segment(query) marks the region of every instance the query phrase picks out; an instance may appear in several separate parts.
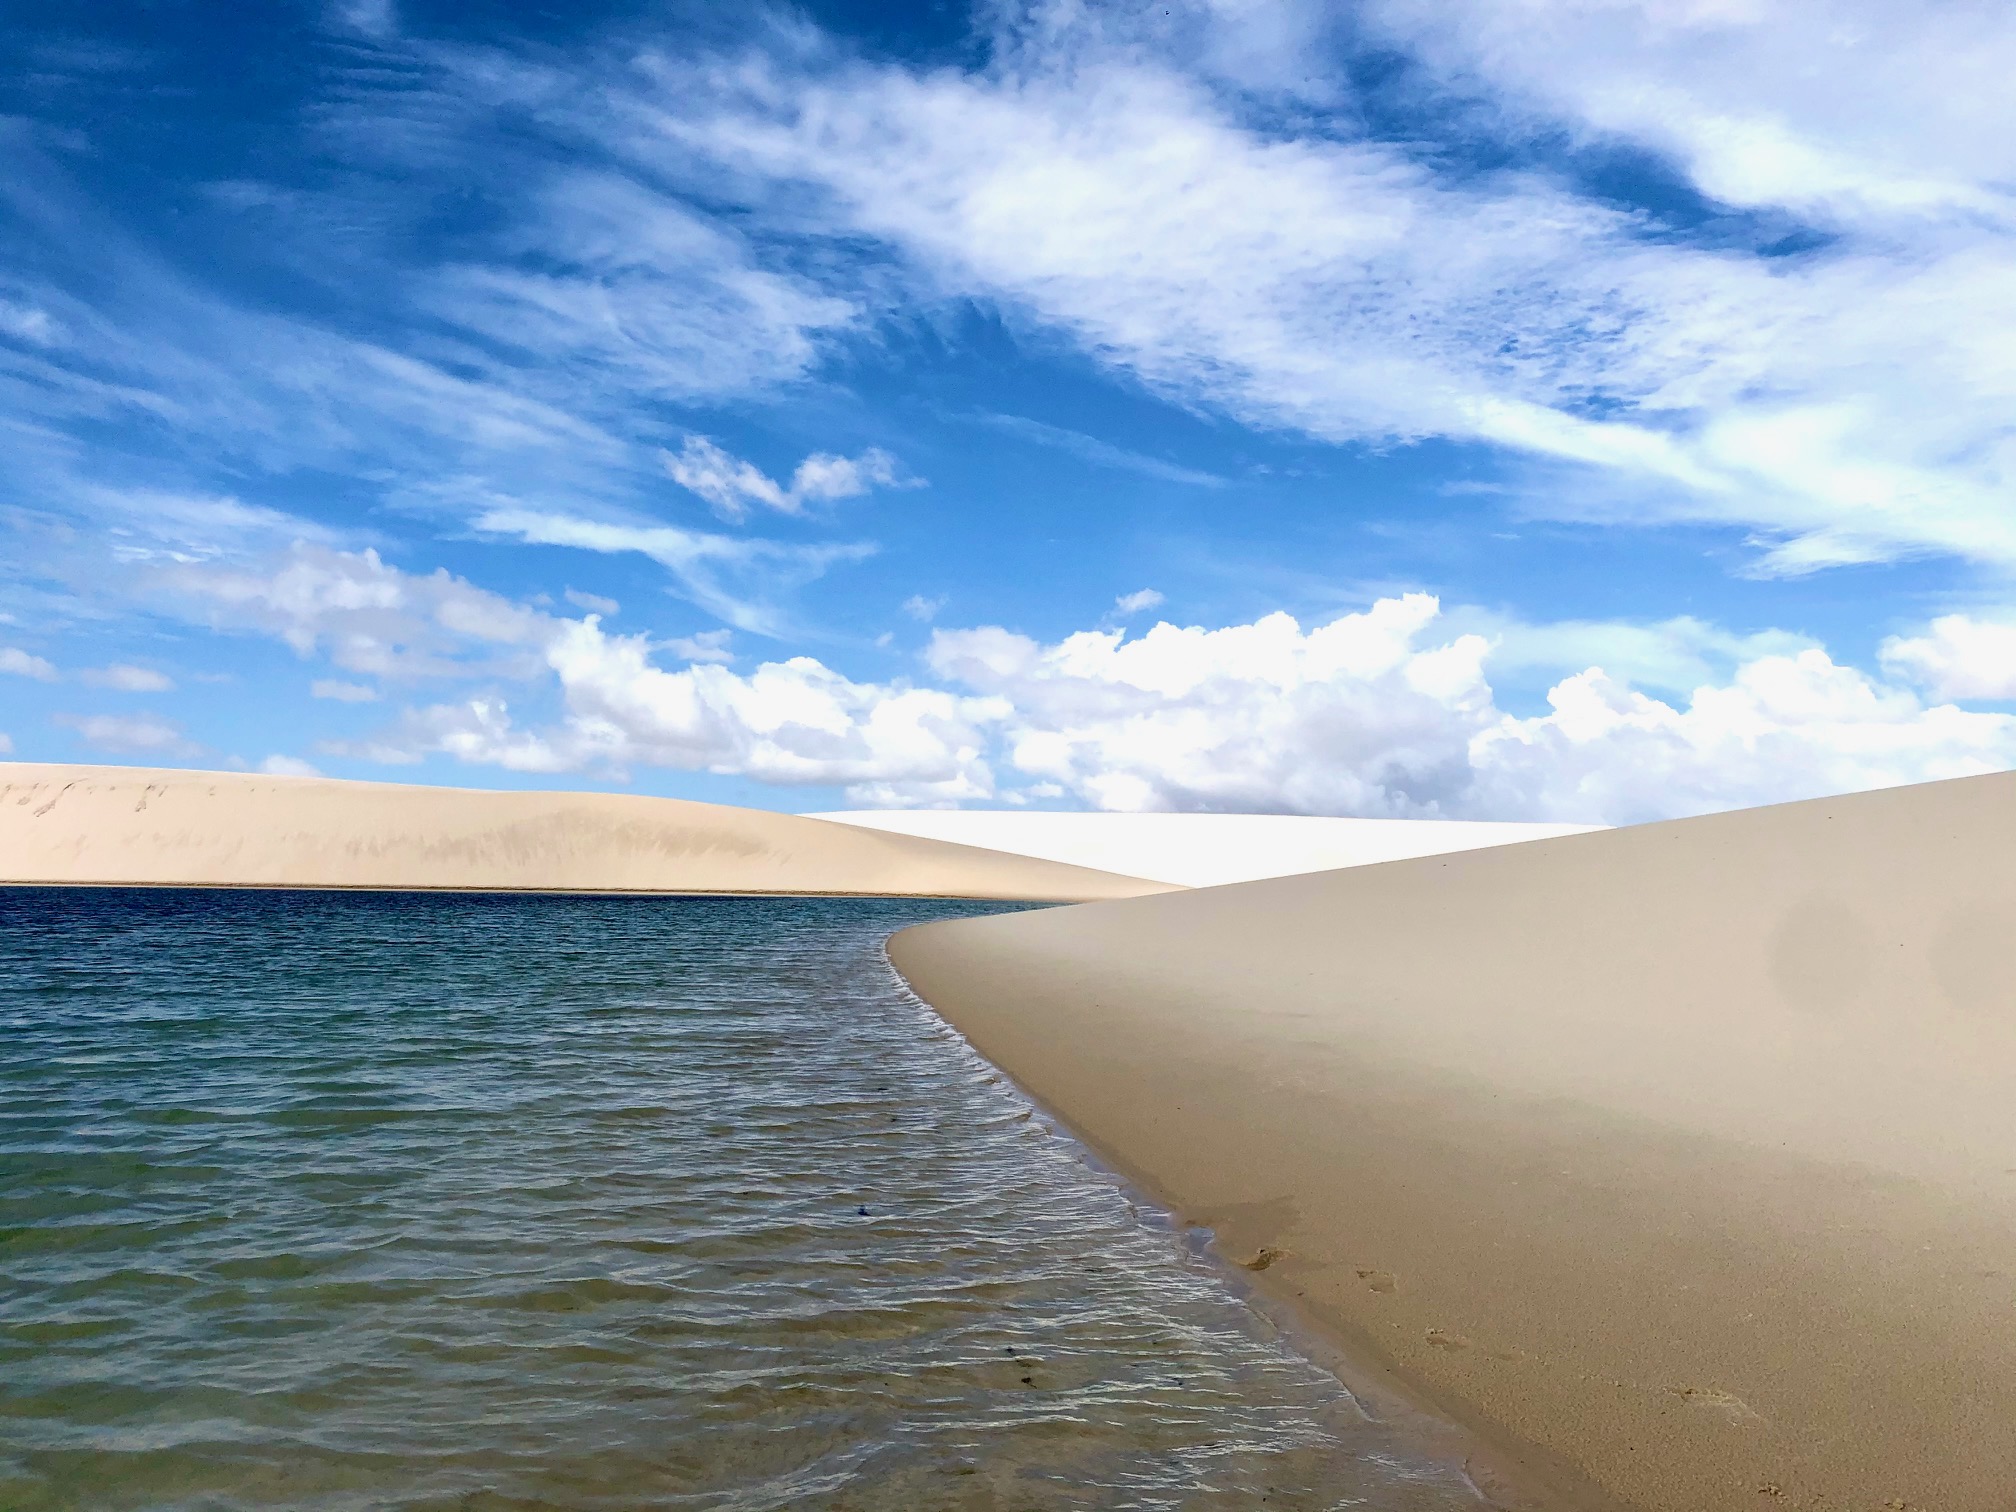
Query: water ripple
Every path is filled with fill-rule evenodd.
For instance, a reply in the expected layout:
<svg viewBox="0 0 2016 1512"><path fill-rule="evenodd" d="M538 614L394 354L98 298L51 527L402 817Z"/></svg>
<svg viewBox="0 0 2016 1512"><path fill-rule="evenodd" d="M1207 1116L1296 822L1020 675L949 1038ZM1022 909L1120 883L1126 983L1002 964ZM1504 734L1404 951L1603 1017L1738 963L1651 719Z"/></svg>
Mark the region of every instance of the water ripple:
<svg viewBox="0 0 2016 1512"><path fill-rule="evenodd" d="M1476 1505L1464 1480L1397 1447L1330 1378L1294 1352L889 975L879 945L890 928L971 909L944 903L11 890L0 901L0 1506L21 1510L440 1509L970 1509L1375 1507L1400 1512Z"/></svg>

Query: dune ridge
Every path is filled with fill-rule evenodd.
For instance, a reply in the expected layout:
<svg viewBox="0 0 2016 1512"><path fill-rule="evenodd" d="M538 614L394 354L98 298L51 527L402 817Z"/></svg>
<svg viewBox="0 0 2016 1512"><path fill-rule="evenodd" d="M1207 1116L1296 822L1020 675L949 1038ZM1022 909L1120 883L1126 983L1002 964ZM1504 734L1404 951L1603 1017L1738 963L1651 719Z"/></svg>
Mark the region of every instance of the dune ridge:
<svg viewBox="0 0 2016 1512"><path fill-rule="evenodd" d="M1160 897L920 926L893 937L890 958L920 995L1103 1155L1187 1219L1212 1227L1221 1252L1342 1347L1364 1373L1482 1432L1535 1505L1716 1512L1775 1507L1973 1511L2016 1505L2016 826L2016 774L2002 774Z"/></svg>
<svg viewBox="0 0 2016 1512"><path fill-rule="evenodd" d="M1027 855L1193 887L1212 886L1581 833L1598 827L1583 825L1203 813L1105 813L962 809L958 810L862 810L816 814L811 817Z"/></svg>
<svg viewBox="0 0 2016 1512"><path fill-rule="evenodd" d="M0 763L0 883L945 896L1043 901L1115 898L1167 890L1167 885L1043 860L730 806L619 794L488 791L235 773L62 764Z"/></svg>

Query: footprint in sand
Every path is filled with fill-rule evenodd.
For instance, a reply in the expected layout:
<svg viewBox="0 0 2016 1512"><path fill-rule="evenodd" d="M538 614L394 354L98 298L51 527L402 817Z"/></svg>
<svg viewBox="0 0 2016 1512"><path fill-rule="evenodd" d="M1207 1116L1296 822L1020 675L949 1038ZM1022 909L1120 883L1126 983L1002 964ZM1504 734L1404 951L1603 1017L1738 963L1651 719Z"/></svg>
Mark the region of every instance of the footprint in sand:
<svg viewBox="0 0 2016 1512"><path fill-rule="evenodd" d="M1668 1387L1668 1392L1689 1405L1719 1414L1731 1423L1761 1422L1761 1417L1747 1403L1735 1395L1710 1388L1690 1387Z"/></svg>
<svg viewBox="0 0 2016 1512"><path fill-rule="evenodd" d="M1369 1289L1375 1293L1388 1294L1395 1292L1397 1283L1395 1278L1391 1273L1375 1269L1357 1269L1356 1274L1360 1280L1364 1281Z"/></svg>
<svg viewBox="0 0 2016 1512"><path fill-rule="evenodd" d="M1426 1342L1432 1347L1451 1353L1461 1353L1480 1349L1473 1341L1462 1335L1438 1328L1431 1328L1425 1331ZM1483 1347L1479 1352L1486 1358L1503 1362L1517 1362L1524 1357L1517 1351Z"/></svg>

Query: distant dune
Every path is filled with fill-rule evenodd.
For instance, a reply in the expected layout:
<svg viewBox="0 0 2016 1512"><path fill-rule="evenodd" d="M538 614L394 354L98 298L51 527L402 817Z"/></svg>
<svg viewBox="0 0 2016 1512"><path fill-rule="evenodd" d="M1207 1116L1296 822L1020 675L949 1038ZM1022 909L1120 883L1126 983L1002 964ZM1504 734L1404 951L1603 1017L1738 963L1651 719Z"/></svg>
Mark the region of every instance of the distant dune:
<svg viewBox="0 0 2016 1512"><path fill-rule="evenodd" d="M988 811L878 810L823 813L811 817L1036 857L1198 888L1588 832L1592 826L1423 820L1419 821L1264 815Z"/></svg>
<svg viewBox="0 0 2016 1512"><path fill-rule="evenodd" d="M429 889L900 895L1073 901L1166 891L1166 885L1053 862L756 810L628 795L484 791L231 773L0 762L0 882Z"/></svg>
<svg viewBox="0 0 2016 1512"><path fill-rule="evenodd" d="M921 926L891 941L896 965L974 1044L1252 1272L1257 1285L1305 1310L1378 1378L1484 1431L1543 1505L1738 1512L1774 1507L1983 1509L2016 1502L2016 777L2011 773L1154 898Z"/></svg>

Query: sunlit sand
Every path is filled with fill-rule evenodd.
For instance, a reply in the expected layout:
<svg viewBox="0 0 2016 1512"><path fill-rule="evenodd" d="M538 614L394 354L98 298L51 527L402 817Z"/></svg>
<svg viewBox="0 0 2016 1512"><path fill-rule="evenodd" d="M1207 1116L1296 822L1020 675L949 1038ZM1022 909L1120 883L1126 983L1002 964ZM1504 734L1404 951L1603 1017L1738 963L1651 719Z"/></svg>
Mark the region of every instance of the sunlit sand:
<svg viewBox="0 0 2016 1512"><path fill-rule="evenodd" d="M1165 890L1166 885L1035 859L757 810L630 795L484 791L221 772L0 762L0 882L19 883L906 895L1053 900L1108 898Z"/></svg>
<svg viewBox="0 0 2016 1512"><path fill-rule="evenodd" d="M1495 1438L1507 1472L1551 1506L1598 1505L1699 1512L1777 1506L1979 1508L2007 1505L2016 1448L2016 987L2016 775L1996 775L1160 897L923 926L894 936L891 957L921 995L1106 1156L1186 1217L1214 1229L1221 1251L1356 1356L1365 1379L1391 1383Z"/></svg>

